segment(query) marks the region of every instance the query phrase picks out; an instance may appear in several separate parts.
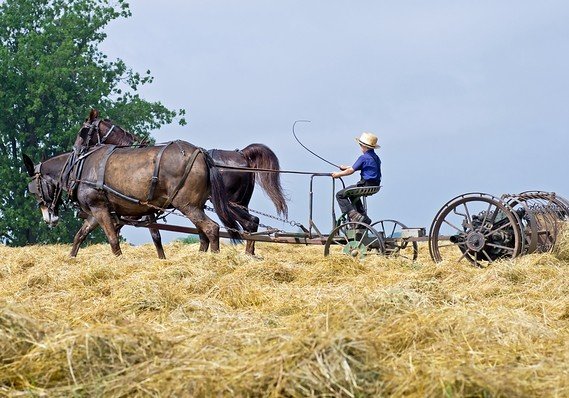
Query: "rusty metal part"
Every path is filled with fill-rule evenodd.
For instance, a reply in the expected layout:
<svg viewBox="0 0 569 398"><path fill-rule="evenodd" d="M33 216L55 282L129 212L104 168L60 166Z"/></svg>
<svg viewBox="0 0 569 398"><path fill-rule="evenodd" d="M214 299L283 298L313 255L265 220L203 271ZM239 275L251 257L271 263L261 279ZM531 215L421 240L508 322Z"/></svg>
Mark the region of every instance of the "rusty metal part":
<svg viewBox="0 0 569 398"><path fill-rule="evenodd" d="M432 259L437 262L445 260L455 260L460 263L464 258L476 266L481 267L500 259L514 258L529 253L550 251L554 246L561 223L569 219L569 202L555 193L538 191L528 191L520 194L504 195L500 198L482 193L470 193L458 196L446 203L436 215L431 226L429 236L429 248Z"/></svg>
<svg viewBox="0 0 569 398"><path fill-rule="evenodd" d="M552 250L554 246L561 226L563 222L569 220L569 204L565 199L552 192L532 191L529 191L518 194L507 194L502 196L502 200L506 202L508 206L515 210L520 217L523 227L526 242L524 254L536 252L547 252Z"/></svg>
<svg viewBox="0 0 569 398"><path fill-rule="evenodd" d="M450 259L460 262L465 259L469 261L475 266L482 267L500 258L514 258L524 251L524 242L522 238L521 221L518 215L501 200L497 197L482 193L468 193L454 198L443 206L434 219L430 229L429 238L429 248L432 259L437 262Z"/></svg>
<svg viewBox="0 0 569 398"><path fill-rule="evenodd" d="M321 237L311 237L306 233L301 232L297 233L293 233L281 232L273 230L263 231L255 233L248 233L244 231L240 232L242 240L248 240L258 242L284 243L291 244L320 245L326 245L327 236ZM194 227L190 227L160 223L128 221L122 220L122 224L137 227L150 228L167 231L198 235L199 230ZM227 232L221 230L219 233L220 238L230 239L231 235Z"/></svg>

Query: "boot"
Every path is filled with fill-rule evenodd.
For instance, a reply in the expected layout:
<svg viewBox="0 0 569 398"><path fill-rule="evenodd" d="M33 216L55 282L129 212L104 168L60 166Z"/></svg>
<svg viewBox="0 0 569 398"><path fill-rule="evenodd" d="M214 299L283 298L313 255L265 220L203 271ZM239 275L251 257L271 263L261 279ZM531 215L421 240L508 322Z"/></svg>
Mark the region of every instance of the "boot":
<svg viewBox="0 0 569 398"><path fill-rule="evenodd" d="M365 216L355 210L351 210L348 214L348 217L350 221L359 222L364 222L365 220Z"/></svg>

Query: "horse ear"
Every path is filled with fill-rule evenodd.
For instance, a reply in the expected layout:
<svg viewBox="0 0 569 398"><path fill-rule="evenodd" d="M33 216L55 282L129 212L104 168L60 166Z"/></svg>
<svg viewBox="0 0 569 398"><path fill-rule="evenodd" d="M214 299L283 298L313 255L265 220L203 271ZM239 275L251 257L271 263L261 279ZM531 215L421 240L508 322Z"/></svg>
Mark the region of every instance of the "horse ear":
<svg viewBox="0 0 569 398"><path fill-rule="evenodd" d="M99 111L97 110L98 109L92 108L89 115L88 121L92 122L99 117Z"/></svg>
<svg viewBox="0 0 569 398"><path fill-rule="evenodd" d="M29 176L32 177L35 175L35 167L34 163L30 157L25 154L23 154L23 160L24 164Z"/></svg>

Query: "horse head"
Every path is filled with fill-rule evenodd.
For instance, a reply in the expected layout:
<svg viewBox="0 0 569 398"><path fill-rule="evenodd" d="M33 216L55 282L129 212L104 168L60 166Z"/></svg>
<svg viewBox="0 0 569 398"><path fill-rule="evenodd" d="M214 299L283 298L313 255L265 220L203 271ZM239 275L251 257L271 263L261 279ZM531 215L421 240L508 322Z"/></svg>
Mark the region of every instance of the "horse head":
<svg viewBox="0 0 569 398"><path fill-rule="evenodd" d="M32 180L28 185L28 191L35 197L42 214L44 221L51 227L55 226L59 220L59 207L62 202L61 194L62 190L59 181L51 175L42 173L42 163L35 165L28 156L24 154L23 157L24 164L28 173Z"/></svg>
<svg viewBox="0 0 569 398"><path fill-rule="evenodd" d="M78 134L75 142L73 148L76 153L80 152L89 147L102 144L110 144L120 146L130 146L136 143L144 145L144 139L140 140L137 136L125 130L121 127L115 124L111 120L100 118L99 110L92 109L88 117L83 124Z"/></svg>

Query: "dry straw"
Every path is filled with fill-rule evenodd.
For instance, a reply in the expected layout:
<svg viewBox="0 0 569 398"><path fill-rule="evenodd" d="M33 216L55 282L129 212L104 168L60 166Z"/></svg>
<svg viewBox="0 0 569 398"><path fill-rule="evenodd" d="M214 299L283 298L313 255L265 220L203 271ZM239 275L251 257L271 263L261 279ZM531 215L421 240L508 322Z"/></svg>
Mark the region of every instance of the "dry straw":
<svg viewBox="0 0 569 398"><path fill-rule="evenodd" d="M199 254L197 246L174 243L166 246L167 260L157 260L152 246L126 247L122 258L113 258L107 245L85 247L76 259L67 258L68 246L0 247L0 395L91 396L326 396L330 397L403 396L505 396L569 396L569 240L566 231L556 252L495 263L485 269L475 269L465 264L432 264L423 245L416 264L402 258L371 257L361 261L343 257L323 258L321 247L259 245L260 258L245 257L241 247L223 246L221 254Z"/></svg>

